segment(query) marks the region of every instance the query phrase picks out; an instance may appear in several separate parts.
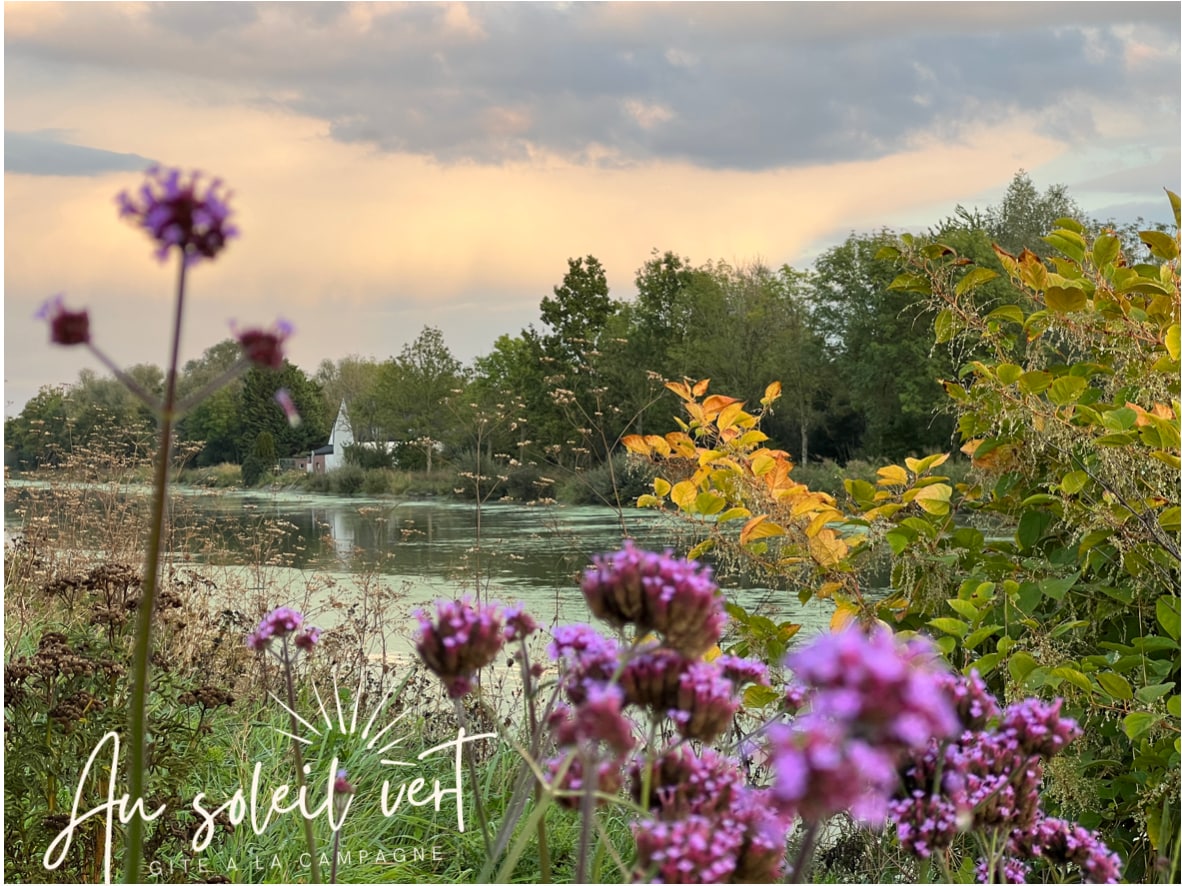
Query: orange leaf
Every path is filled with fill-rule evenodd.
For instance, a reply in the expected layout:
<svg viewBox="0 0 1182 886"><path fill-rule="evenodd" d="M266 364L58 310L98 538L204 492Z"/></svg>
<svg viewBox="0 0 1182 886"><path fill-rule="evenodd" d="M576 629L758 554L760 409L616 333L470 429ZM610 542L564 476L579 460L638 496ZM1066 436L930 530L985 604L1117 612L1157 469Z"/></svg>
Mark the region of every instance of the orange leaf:
<svg viewBox="0 0 1182 886"><path fill-rule="evenodd" d="M640 435L633 434L622 437L621 442L624 446L629 451L642 456L649 456L651 453L651 449L645 438Z"/></svg>
<svg viewBox="0 0 1182 886"><path fill-rule="evenodd" d="M699 397L703 395L708 388L710 381L709 377L700 381L695 384L692 391L694 397Z"/></svg>

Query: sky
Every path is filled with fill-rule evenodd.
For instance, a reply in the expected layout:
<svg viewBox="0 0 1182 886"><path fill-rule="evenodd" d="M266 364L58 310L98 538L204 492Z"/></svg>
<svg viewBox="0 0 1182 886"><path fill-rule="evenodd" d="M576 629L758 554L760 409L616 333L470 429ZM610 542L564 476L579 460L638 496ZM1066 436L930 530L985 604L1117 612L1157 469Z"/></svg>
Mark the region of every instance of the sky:
<svg viewBox="0 0 1182 886"><path fill-rule="evenodd" d="M115 194L138 186L151 163L199 170L225 180L241 234L218 259L191 271L182 361L229 336L231 323L267 326L280 316L296 327L287 355L311 375L325 358L395 356L429 324L464 363L491 350L497 337L539 323L538 304L563 278L568 258L593 254L604 264L613 296L632 297L636 272L657 248L690 259L804 267L851 232L927 229L956 208L997 204L1018 169L1025 169L1040 189L1061 183L1091 218L1170 220L1164 188L1180 188L1180 3L1038 3L72 3L21 2L4 5L4 359L6 416L17 413L42 385L73 382L82 368L104 369L83 349L52 348L35 311L52 294L90 310L92 333L105 352L122 365L166 362L175 268L157 263L145 236L117 218Z"/></svg>

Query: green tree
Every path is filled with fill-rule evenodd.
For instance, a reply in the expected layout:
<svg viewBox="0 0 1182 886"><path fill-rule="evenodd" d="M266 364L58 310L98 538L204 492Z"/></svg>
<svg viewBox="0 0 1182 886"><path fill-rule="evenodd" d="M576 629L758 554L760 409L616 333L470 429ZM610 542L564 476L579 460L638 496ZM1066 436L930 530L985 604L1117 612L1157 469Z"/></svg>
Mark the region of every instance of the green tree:
<svg viewBox="0 0 1182 886"><path fill-rule="evenodd" d="M417 338L404 346L398 358L381 365L376 384L381 406L382 424L395 439L411 444L422 454L426 471L432 471L436 445L449 443L455 429L454 415L445 407L446 400L463 387L463 366L451 353L439 328L425 326Z"/></svg>
<svg viewBox="0 0 1182 886"><path fill-rule="evenodd" d="M321 390L301 369L286 361L281 369L275 370L253 367L243 377L239 402L238 451L249 454L260 434L267 432L271 434L277 456L283 458L307 453L326 442L331 427ZM294 425L289 422L274 396L281 388L288 391L301 417L300 423Z"/></svg>

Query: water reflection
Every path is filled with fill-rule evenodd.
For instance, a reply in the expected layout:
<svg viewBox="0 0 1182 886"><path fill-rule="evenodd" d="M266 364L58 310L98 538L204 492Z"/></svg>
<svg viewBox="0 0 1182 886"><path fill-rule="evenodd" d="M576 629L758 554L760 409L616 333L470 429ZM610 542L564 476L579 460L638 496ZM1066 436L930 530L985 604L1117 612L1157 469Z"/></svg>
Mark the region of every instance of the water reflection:
<svg viewBox="0 0 1182 886"><path fill-rule="evenodd" d="M215 493L179 490L173 501L172 550L195 562L212 566L326 575L342 594L363 575L380 576L389 584L406 590L410 604L422 605L439 597L471 592L479 582L492 598L508 601L521 600L542 620L586 621L589 617L576 581L595 553L617 549L624 535L619 516L608 508L487 504L478 513L475 504L434 500L351 499L312 495ZM799 620L810 634L827 623L831 609L818 600L802 607L791 591L745 586L736 578L724 574L718 578L730 597L773 618ZM623 514L626 531L641 547L685 551L693 543L681 525L648 511L630 511ZM10 484L5 507L6 529L11 534L37 490L36 486Z"/></svg>

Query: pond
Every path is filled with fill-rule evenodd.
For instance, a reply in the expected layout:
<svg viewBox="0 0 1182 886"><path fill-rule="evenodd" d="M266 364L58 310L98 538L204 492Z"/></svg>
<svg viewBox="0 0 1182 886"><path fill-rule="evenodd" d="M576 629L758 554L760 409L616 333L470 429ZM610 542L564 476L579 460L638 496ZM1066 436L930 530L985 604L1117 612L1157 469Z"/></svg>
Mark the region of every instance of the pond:
<svg viewBox="0 0 1182 886"><path fill-rule="evenodd" d="M654 512L631 509L621 515L607 507L487 503L478 509L473 502L434 499L352 498L282 492L273 493L211 492L180 488L173 494L171 548L176 560L208 571L227 570L245 574L247 585L279 589L273 606L296 601L282 598L284 588L312 575L347 601L351 589L376 579L399 591L411 608L430 605L435 599L473 593L478 583L489 599L522 603L542 623L592 620L578 587L578 578L596 553L619 549L625 529L640 547L659 550L669 547L681 555L694 543L685 525ZM778 621L788 619L803 624L802 635L820 630L827 624L833 608L817 599L802 607L792 591L751 586L725 573L718 577L729 598ZM5 533L8 539L21 531L22 521L38 509L38 495L48 488L36 482L9 481L5 499ZM112 510L110 488L82 486L77 488L73 508ZM120 506L134 511L148 502L146 487L119 490ZM83 543L101 547L99 538Z"/></svg>

